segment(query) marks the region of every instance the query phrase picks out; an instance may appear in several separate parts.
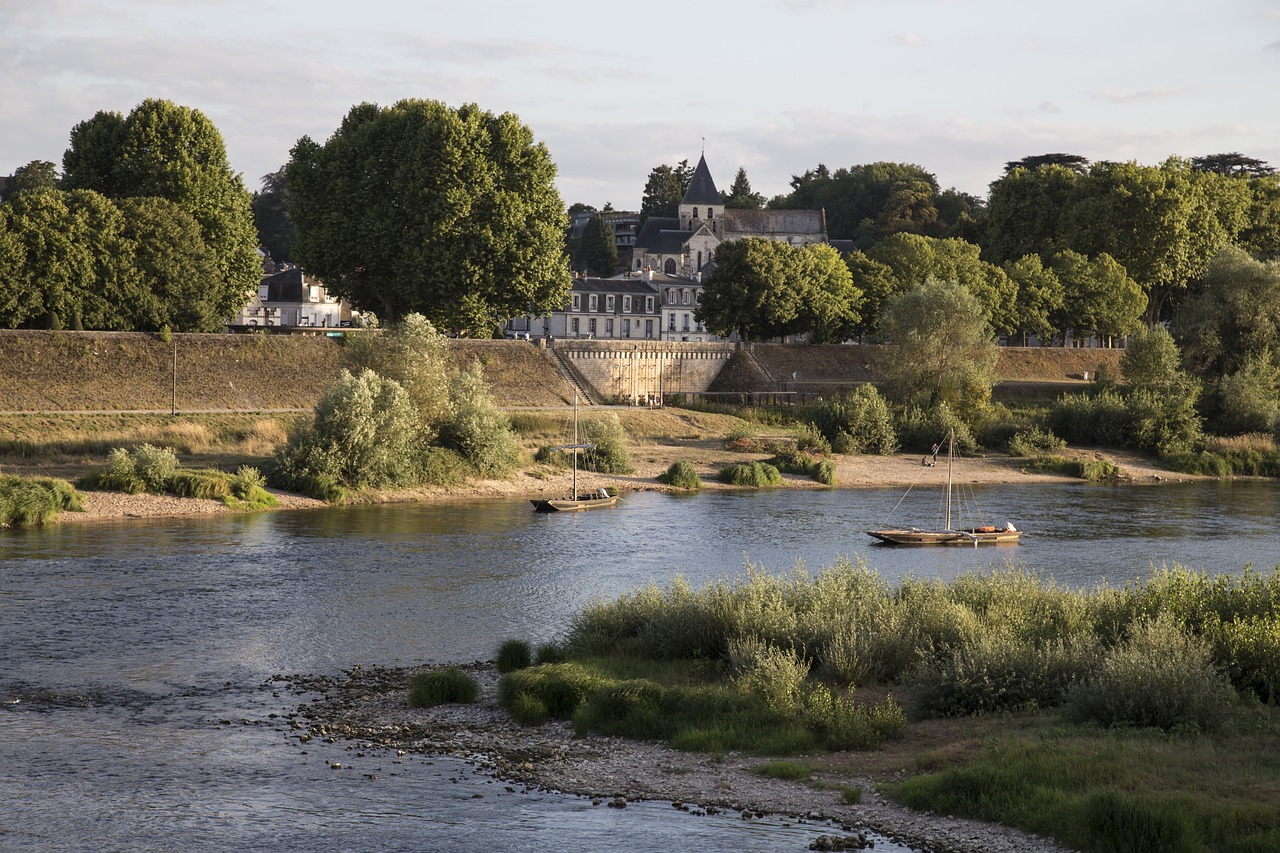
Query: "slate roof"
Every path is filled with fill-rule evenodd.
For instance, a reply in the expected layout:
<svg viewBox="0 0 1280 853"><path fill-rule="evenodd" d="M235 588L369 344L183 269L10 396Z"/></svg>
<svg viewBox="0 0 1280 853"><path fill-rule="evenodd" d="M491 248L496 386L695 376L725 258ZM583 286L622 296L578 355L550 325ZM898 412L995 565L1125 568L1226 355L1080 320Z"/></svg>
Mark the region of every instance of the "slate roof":
<svg viewBox="0 0 1280 853"><path fill-rule="evenodd" d="M636 238L634 246L660 254L677 254L693 232L680 230L680 222L678 218L670 217L648 217Z"/></svg>
<svg viewBox="0 0 1280 853"><path fill-rule="evenodd" d="M723 202L711 176L703 154L700 159L683 198L681 205L706 204L721 205Z"/></svg>
<svg viewBox="0 0 1280 853"><path fill-rule="evenodd" d="M761 210L725 209L723 216L725 233L745 233L754 235L767 236L771 234L815 234L825 238L826 232L824 210Z"/></svg>
<svg viewBox="0 0 1280 853"><path fill-rule="evenodd" d="M293 267L268 276L264 276L260 283L267 286L267 302L306 302L306 290L304 285L302 269L298 267Z"/></svg>

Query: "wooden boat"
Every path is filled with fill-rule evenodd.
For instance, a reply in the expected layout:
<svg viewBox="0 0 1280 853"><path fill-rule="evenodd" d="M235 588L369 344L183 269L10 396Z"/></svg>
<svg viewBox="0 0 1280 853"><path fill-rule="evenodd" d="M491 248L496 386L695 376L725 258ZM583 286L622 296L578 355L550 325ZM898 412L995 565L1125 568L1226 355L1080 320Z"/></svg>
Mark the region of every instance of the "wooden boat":
<svg viewBox="0 0 1280 853"><path fill-rule="evenodd" d="M923 529L915 527L897 528L884 528L866 531L868 535L886 544L914 546L953 545L1018 544L1022 532L1009 523L1002 528L992 525L986 525L963 528L952 528L952 501L954 458L954 430L948 432L947 444L948 453L947 479L944 526L936 529Z"/></svg>
<svg viewBox="0 0 1280 853"><path fill-rule="evenodd" d="M573 450L573 482L571 495L565 498L551 499L531 499L534 510L538 512L569 512L616 506L619 499L616 495L611 495L603 488L581 494L578 489L578 454L580 450L594 448L594 443L578 443L577 396L575 393L573 424L574 443L553 448L557 450Z"/></svg>

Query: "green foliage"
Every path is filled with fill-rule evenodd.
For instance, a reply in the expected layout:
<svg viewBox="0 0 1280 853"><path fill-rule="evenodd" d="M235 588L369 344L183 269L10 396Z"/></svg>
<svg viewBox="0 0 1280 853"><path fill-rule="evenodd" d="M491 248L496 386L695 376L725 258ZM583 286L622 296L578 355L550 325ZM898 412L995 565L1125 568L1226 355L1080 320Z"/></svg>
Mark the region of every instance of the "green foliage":
<svg viewBox="0 0 1280 853"><path fill-rule="evenodd" d="M1133 625L1131 634L1124 643L1108 651L1097 673L1070 691L1068 709L1075 719L1107 725L1132 725L1198 731L1213 730L1220 724L1236 698L1230 684L1214 665L1211 648L1204 640L1190 635L1171 613L1161 613L1153 619L1143 619Z"/></svg>
<svg viewBox="0 0 1280 853"><path fill-rule="evenodd" d="M812 471L812 476L819 482L825 485L832 486L836 485L837 481L837 477L835 463L831 460L825 459L818 462Z"/></svg>
<svg viewBox="0 0 1280 853"><path fill-rule="evenodd" d="M485 476L499 476L508 473L519 460L519 446L511 429L509 418L497 405L484 378L482 368L478 362L473 362L468 368L454 375L449 386L449 412L439 429L440 444L457 451L476 471Z"/></svg>
<svg viewBox="0 0 1280 853"><path fill-rule="evenodd" d="M570 718L591 693L606 683L596 672L578 664L570 662L559 664L542 664L512 671L502 676L498 686L498 704L511 713L521 695L526 695L537 700L545 715L554 718Z"/></svg>
<svg viewBox="0 0 1280 853"><path fill-rule="evenodd" d="M1234 435L1271 432L1280 428L1280 357L1268 350L1254 355L1246 356L1241 360L1239 369L1220 379L1210 401L1204 407L1209 414L1212 431L1222 435Z"/></svg>
<svg viewBox="0 0 1280 853"><path fill-rule="evenodd" d="M721 481L732 485L758 488L781 485L782 480L781 475L777 468L769 463L755 462L747 463L733 463L722 467L719 471L717 476Z"/></svg>
<svg viewBox="0 0 1280 853"><path fill-rule="evenodd" d="M1174 320L1174 331L1184 349L1184 357L1189 369L1208 380L1238 373L1251 361L1273 363L1280 350L1280 261L1260 262L1238 247L1224 247L1212 258L1197 289L1189 296Z"/></svg>
<svg viewBox="0 0 1280 853"><path fill-rule="evenodd" d="M583 451L581 464L585 469L601 473L620 474L633 473L635 469L632 465L626 435L616 414L610 414L606 416L588 419L582 425L583 442L595 445Z"/></svg>
<svg viewBox="0 0 1280 853"><path fill-rule="evenodd" d="M1160 325L1152 329L1141 328L1132 336L1127 344L1119 366L1123 381L1129 388L1167 389L1181 378L1181 356L1172 335Z"/></svg>
<svg viewBox="0 0 1280 853"><path fill-rule="evenodd" d="M448 357L448 341L421 313L411 313L376 333L355 335L345 340L344 359L354 374L368 369L385 378L394 380L402 386L418 413L422 441L428 444L435 441L441 422L449 416L451 368Z"/></svg>
<svg viewBox="0 0 1280 853"><path fill-rule="evenodd" d="M242 465L230 479L230 495L223 496L222 500L230 508L242 511L255 511L276 506L280 503L277 498L265 490L266 481L262 473L255 467Z"/></svg>
<svg viewBox="0 0 1280 853"><path fill-rule="evenodd" d="M220 500L232 494L232 478L223 472L212 470L200 470L178 469L169 480L168 490L180 497Z"/></svg>
<svg viewBox="0 0 1280 853"><path fill-rule="evenodd" d="M887 403L873 385L861 385L850 394L817 401L804 406L800 417L820 433L834 451L844 453L889 455L899 449Z"/></svg>
<svg viewBox="0 0 1280 853"><path fill-rule="evenodd" d="M801 762L776 760L751 767L750 771L765 778L780 779L790 781L805 781L812 778L817 768L813 765Z"/></svg>
<svg viewBox="0 0 1280 853"><path fill-rule="evenodd" d="M502 642L497 650L496 665L499 673L506 673L529 667L532 663L532 650L528 642L520 639L510 638Z"/></svg>
<svg viewBox="0 0 1280 853"><path fill-rule="evenodd" d="M959 452L974 452L977 448L977 443L967 423L945 402L929 408L911 406L904 409L898 420L897 433L904 446L925 449L937 444L944 453L947 434L954 432L955 449Z"/></svg>
<svg viewBox="0 0 1280 853"><path fill-rule="evenodd" d="M410 682L408 697L409 705L418 708L427 708L445 704L472 704L478 699L479 685L475 678L470 674L458 667L447 667L418 674Z"/></svg>
<svg viewBox="0 0 1280 853"><path fill-rule="evenodd" d="M889 696L884 703L868 705L837 695L823 685L813 685L805 695L802 717L827 749L837 751L877 749L888 740L900 739L905 732L907 720L905 712Z"/></svg>
<svg viewBox="0 0 1280 853"><path fill-rule="evenodd" d="M1072 444L1086 444L1132 448L1172 457L1189 453L1203 437L1201 421L1194 407L1199 390L1185 383L1176 383L1174 387L1164 390L1142 388L1123 395L1111 389L1097 394L1064 395L1050 409L1047 415L1049 428Z"/></svg>
<svg viewBox="0 0 1280 853"><path fill-rule="evenodd" d="M971 292L958 284L930 279L889 301L880 320L879 333L881 339L894 348L894 356L885 363L892 397L903 403L923 404L929 407L945 402L962 415L972 417L984 409L990 399L997 355L987 310Z"/></svg>
<svg viewBox="0 0 1280 853"><path fill-rule="evenodd" d="M49 478L26 478L9 475L0 475L0 527L19 528L40 526L51 521L64 511L82 511L82 497L64 480Z"/></svg>
<svg viewBox="0 0 1280 853"><path fill-rule="evenodd" d="M324 280L331 293L349 298L357 308L374 311L391 322L417 310L442 329L487 338L502 318L553 309L566 303L571 281L564 254L565 207L555 187L555 166L547 149L514 114L496 115L470 103L455 109L437 101L406 99L384 108L368 103L353 106L338 129L322 145L305 136L294 146L285 169L285 187L298 235L295 252L305 269Z"/></svg>
<svg viewBox="0 0 1280 853"><path fill-rule="evenodd" d="M343 369L337 384L317 404L314 425L290 437L288 444L277 453L273 475L282 487L302 491L319 486L330 492L334 486L375 487L413 484L419 477L418 459L421 448L418 430L418 416L403 388L397 383L366 369L356 376Z"/></svg>
<svg viewBox="0 0 1280 853"><path fill-rule="evenodd" d="M800 709L810 665L794 650L780 648L766 641L753 637L730 639L727 649L727 659L732 679L737 688L745 694L757 697L771 710L783 717L793 717Z"/></svg>
<svg viewBox="0 0 1280 853"><path fill-rule="evenodd" d="M670 466L667 471L656 477L660 482L678 488L690 490L699 490L704 487L694 465L686 461L677 461Z"/></svg>
<svg viewBox="0 0 1280 853"><path fill-rule="evenodd" d="M1009 442L1009 450L1011 455L1019 457L1034 457L1061 452L1066 446L1066 441L1053 434L1052 430L1043 430L1038 427L1034 427L1030 429L1017 432Z"/></svg>
<svg viewBox="0 0 1280 853"><path fill-rule="evenodd" d="M1056 473L1092 482L1117 479L1121 476L1121 470L1114 464L1107 460L1096 458L1070 458L1051 454L1039 457L1029 464L1027 469L1040 472Z"/></svg>
<svg viewBox="0 0 1280 853"><path fill-rule="evenodd" d="M81 487L94 490L117 491L132 494L148 491L161 493L168 490L172 479L177 470L177 457L172 449L143 444L131 451L125 448L114 448L108 455L106 469L84 476L80 482Z"/></svg>

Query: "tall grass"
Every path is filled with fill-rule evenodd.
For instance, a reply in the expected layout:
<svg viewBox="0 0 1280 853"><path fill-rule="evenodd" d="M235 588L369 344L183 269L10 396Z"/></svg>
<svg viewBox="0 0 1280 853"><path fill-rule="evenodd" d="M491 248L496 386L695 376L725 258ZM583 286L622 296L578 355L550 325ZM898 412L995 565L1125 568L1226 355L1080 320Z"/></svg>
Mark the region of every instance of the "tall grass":
<svg viewBox="0 0 1280 853"><path fill-rule="evenodd" d="M693 464L682 460L672 464L667 471L657 477L660 482L678 488L689 490L699 490L703 488L703 484Z"/></svg>
<svg viewBox="0 0 1280 853"><path fill-rule="evenodd" d="M721 481L732 485L757 488L781 485L782 479L780 473L774 465L761 462L751 462L749 463L733 463L722 467L718 473L718 477Z"/></svg>
<svg viewBox="0 0 1280 853"><path fill-rule="evenodd" d="M410 681L408 700L413 707L425 708L445 704L470 704L475 702L479 693L479 685L473 676L458 667L448 667L419 674Z"/></svg>
<svg viewBox="0 0 1280 853"><path fill-rule="evenodd" d="M0 477L0 527L21 528L40 526L53 520L63 511L82 511L82 497L64 480L49 478L26 478L15 476L5 475Z"/></svg>

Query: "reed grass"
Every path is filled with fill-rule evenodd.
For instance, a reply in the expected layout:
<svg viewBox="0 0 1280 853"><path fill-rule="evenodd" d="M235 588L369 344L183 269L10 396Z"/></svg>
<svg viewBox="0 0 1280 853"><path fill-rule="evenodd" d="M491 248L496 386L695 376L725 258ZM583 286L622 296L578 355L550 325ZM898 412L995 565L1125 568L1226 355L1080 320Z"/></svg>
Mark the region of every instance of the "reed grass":
<svg viewBox="0 0 1280 853"><path fill-rule="evenodd" d="M470 704L475 702L479 694L479 685L475 678L469 673L457 667L448 667L419 674L410 681L408 700L413 707L424 708L445 704Z"/></svg>
<svg viewBox="0 0 1280 853"><path fill-rule="evenodd" d="M82 498L67 481L53 478L27 478L3 474L0 478L0 527L23 528L40 526L53 520L64 511L82 512Z"/></svg>
<svg viewBox="0 0 1280 853"><path fill-rule="evenodd" d="M737 486L760 488L780 485L782 481L781 474L773 464L759 462L733 463L722 467L718 473L718 478L723 482Z"/></svg>
<svg viewBox="0 0 1280 853"><path fill-rule="evenodd" d="M703 488L703 484L693 464L686 461L677 461L670 466L665 473L659 475L657 479L661 482L676 488L691 490L699 490Z"/></svg>
<svg viewBox="0 0 1280 853"><path fill-rule="evenodd" d="M529 643L525 640L514 638L510 638L501 642L496 654L496 666L499 673L507 673L530 666L533 661L533 652Z"/></svg>

